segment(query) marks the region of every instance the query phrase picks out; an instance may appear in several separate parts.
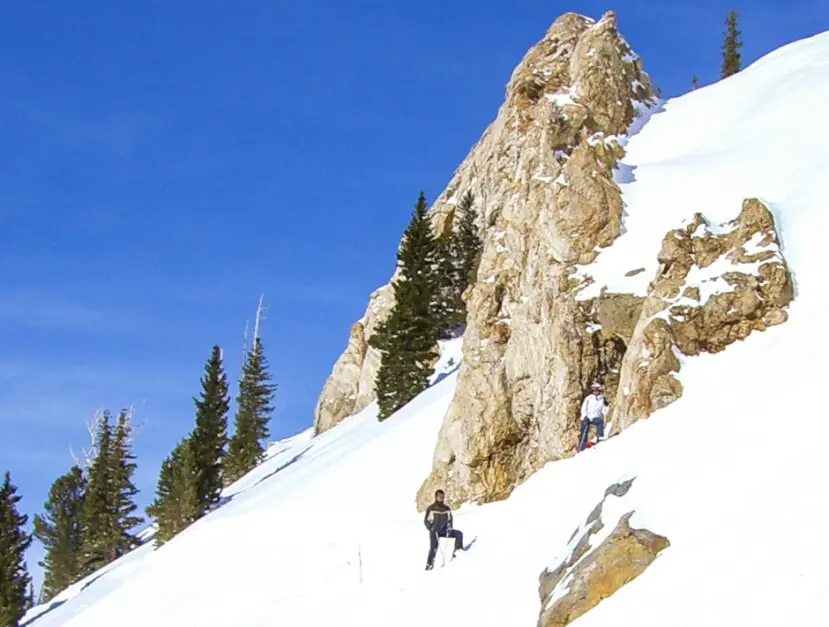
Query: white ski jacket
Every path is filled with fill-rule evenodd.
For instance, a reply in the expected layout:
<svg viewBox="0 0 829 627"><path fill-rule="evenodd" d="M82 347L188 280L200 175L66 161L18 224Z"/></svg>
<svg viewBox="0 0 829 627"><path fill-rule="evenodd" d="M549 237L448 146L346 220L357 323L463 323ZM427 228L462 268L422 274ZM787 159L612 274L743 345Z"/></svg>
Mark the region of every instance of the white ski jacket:
<svg viewBox="0 0 829 627"><path fill-rule="evenodd" d="M608 413L608 408L603 395L596 396L593 394L589 394L584 400L581 407L581 418L592 420L606 417Z"/></svg>

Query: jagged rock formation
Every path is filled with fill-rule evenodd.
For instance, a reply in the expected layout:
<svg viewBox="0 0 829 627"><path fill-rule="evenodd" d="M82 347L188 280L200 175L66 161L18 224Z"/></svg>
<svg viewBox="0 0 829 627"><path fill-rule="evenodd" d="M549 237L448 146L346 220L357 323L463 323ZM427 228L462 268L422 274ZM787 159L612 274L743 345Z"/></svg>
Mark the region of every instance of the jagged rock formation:
<svg viewBox="0 0 829 627"><path fill-rule="evenodd" d="M457 200L468 191L473 192L484 246L477 276L465 294L469 314L457 389L439 434L432 471L417 494L418 508L426 507L435 488L445 488L450 503L499 500L546 462L572 454L578 431L578 408L586 388L594 378L605 382L615 432L680 397L682 387L673 375L680 365L677 355L717 351L754 331L786 320L784 308L792 298L791 279L779 249L772 214L757 200L746 201L740 217L728 227L710 228L701 215L666 236L659 258L662 267L645 294L617 294L593 291L593 299L581 293L592 280L587 271L602 249L611 246L622 231L623 201L613 173L624 153L625 135L638 115L645 115L655 102L649 79L617 29L615 15L610 11L597 22L576 14L562 15L516 67L507 86L505 103L429 211L436 233L450 227ZM372 402L379 355L365 341L393 307L392 292L387 285L373 294L365 317L353 327L347 351L339 358L318 402L314 425L319 433ZM643 269L621 269L632 276Z"/></svg>
<svg viewBox="0 0 829 627"><path fill-rule="evenodd" d="M636 106L649 102L653 94L648 77L640 70L638 59L618 34L614 12L609 12L598 22L571 12L558 18L542 40L529 51L513 73L506 90L506 100L497 117L471 151L429 213L438 234L450 222L457 200L468 190L475 195L486 242L485 259L478 277L489 281L470 296L481 306L494 312L478 315L483 326L474 346L491 336L495 345L505 346L511 329L499 309L510 308L516 292L564 280L561 270L566 264L587 263L595 257L595 246L608 246L619 233L622 205L619 191L612 179L612 170L623 151L615 136L625 132L634 117ZM320 433L373 401L373 384L380 358L374 349L361 346L393 307L389 285L373 293L366 315L358 323L364 330L353 328L347 351L339 358L320 396L315 414L315 430ZM550 305L526 302L517 315L537 319ZM524 267L532 261L537 267Z"/></svg>
<svg viewBox="0 0 829 627"><path fill-rule="evenodd" d="M318 399L314 414L314 429L317 434L326 431L345 418L363 409L375 399L374 386L375 377L380 365L380 356L377 350L368 345L368 340L382 321L387 317L394 305L394 295L391 285L386 285L372 293L367 310L363 318L352 325L346 350L339 357Z"/></svg>
<svg viewBox="0 0 829 627"><path fill-rule="evenodd" d="M794 296L791 276L781 252L772 214L758 199L746 199L738 217L732 222L712 228L701 214L696 214L688 224L665 235L659 256L660 272L652 283L622 366L621 379L611 418L616 429L623 428L676 400L682 393L681 383L672 375L681 368L677 354L690 356L705 352L718 353L735 341L745 338L752 332L787 321L786 307Z"/></svg>
<svg viewBox="0 0 829 627"><path fill-rule="evenodd" d="M629 522L635 512L626 508L623 499L631 488L632 480L608 487L602 502L598 504L582 526L574 532L562 557L554 568L543 571L540 577L539 594L542 601L538 627L562 627L571 623L641 574L670 543L668 539L645 529L632 529Z"/></svg>
<svg viewBox="0 0 829 627"><path fill-rule="evenodd" d="M621 139L638 112L652 102L652 88L637 59L618 32L612 11L596 22L575 14L562 15L519 64L508 83L506 100L497 117L456 173L434 210L438 211L470 188L479 200L484 226L484 248L476 282L468 293L468 327L464 337L464 363L459 376L458 387L440 433L432 472L418 494L418 505L424 507L435 487L445 487L452 501L502 499L517 484L549 460L570 454L577 434L578 408L586 385L594 376L617 380L622 356L635 326L642 298L617 295L580 303L573 297L580 282L571 277L572 266L593 262L600 248L611 245L621 231L622 198L612 172L624 152Z"/></svg>

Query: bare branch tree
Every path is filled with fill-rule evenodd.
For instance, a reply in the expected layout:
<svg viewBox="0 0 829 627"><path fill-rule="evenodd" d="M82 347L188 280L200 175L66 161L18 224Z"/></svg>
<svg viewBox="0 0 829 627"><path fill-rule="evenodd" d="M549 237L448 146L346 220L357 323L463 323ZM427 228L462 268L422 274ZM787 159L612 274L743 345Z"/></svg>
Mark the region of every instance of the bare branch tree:
<svg viewBox="0 0 829 627"><path fill-rule="evenodd" d="M268 308L263 306L264 294L261 294L256 314L253 337L253 345L255 346L257 339L258 341L260 321L265 319L262 312Z"/></svg>
<svg viewBox="0 0 829 627"><path fill-rule="evenodd" d="M82 462L75 453L71 445L69 448L71 457L76 465L82 469L87 469L91 467L97 455L97 441L104 416L104 411L98 408L92 418L86 422L86 427L90 437L90 444L88 449L81 446Z"/></svg>
<svg viewBox="0 0 829 627"><path fill-rule="evenodd" d="M98 408L85 425L90 438L89 448L81 447L81 453L80 458L75 452L71 444L69 450L71 458L76 465L83 470L88 470L93 464L98 454L97 443L99 437L105 414L104 410ZM127 433L128 442L133 443L136 432L142 428L146 423L142 422L134 425L134 419L138 409L146 401L142 401L137 404L133 403L122 411L126 418L128 428Z"/></svg>
<svg viewBox="0 0 829 627"><path fill-rule="evenodd" d="M134 421L138 408L134 402L129 407L122 410L126 418L127 427L127 442L131 445L134 441L135 435L146 423L144 420L136 424ZM141 401L139 405L143 405L144 401Z"/></svg>
<svg viewBox="0 0 829 627"><path fill-rule="evenodd" d="M241 356L241 365L243 369L246 361L246 357L248 349L247 347L248 339L249 322L247 319L246 321L243 338L243 344Z"/></svg>

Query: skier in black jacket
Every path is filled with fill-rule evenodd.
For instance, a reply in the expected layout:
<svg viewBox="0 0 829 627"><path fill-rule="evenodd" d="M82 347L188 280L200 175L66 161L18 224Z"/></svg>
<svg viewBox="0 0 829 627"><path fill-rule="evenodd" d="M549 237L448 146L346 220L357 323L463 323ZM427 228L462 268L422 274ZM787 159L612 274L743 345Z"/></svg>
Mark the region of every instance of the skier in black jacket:
<svg viewBox="0 0 829 627"><path fill-rule="evenodd" d="M437 490L435 494L435 502L427 508L424 518L424 524L430 533L430 548L428 556L426 570L432 570L440 537L454 538L455 542L453 558L458 550L463 550L463 536L462 532L453 528L453 519L451 510L444 502L445 494L443 490Z"/></svg>

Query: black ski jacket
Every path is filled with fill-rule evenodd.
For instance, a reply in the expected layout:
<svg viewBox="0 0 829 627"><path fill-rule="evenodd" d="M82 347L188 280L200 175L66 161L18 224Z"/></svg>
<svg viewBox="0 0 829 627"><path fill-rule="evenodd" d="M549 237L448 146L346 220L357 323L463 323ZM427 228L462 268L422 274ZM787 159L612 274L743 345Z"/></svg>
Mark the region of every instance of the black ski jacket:
<svg viewBox="0 0 829 627"><path fill-rule="evenodd" d="M424 525L431 531L437 531L441 532L452 527L453 519L451 509L444 503L433 502L426 510L424 518Z"/></svg>

